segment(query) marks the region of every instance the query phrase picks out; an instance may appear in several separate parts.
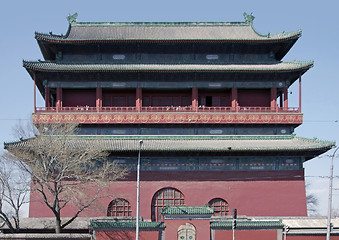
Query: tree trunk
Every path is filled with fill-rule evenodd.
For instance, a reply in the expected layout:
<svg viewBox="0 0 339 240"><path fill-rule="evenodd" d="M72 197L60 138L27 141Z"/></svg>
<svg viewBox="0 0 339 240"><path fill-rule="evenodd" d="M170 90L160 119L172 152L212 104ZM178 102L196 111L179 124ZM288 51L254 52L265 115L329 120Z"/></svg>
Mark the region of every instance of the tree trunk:
<svg viewBox="0 0 339 240"><path fill-rule="evenodd" d="M55 233L59 234L57 233L61 233L61 221L60 217L56 217L56 220Z"/></svg>

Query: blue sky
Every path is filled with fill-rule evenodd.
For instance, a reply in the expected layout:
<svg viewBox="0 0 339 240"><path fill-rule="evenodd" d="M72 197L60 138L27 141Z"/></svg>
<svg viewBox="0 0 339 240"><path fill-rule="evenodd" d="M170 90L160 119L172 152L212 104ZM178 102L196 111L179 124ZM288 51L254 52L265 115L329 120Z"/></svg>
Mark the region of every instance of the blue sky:
<svg viewBox="0 0 339 240"><path fill-rule="evenodd" d="M302 29L302 36L283 60L288 61L295 60L302 61L315 60L315 65L302 78L302 111L304 115L304 124L296 129L295 133L299 136L335 141L339 144L339 78L337 72L339 65L339 33L338 16L339 2L334 0L316 1L296 0L274 1L255 1L251 0L243 1L212 0L206 1L181 0L163 1L146 0L142 1L132 0L118 1L114 0L106 1L67 1L63 0L51 1L44 0L24 1L13 0L2 2L0 12L0 26L1 32L0 43L0 79L1 83L0 94L1 109L0 114L0 142L9 141L13 139L11 135L13 125L20 119L24 120L29 118L33 110L33 83L29 76L22 66L22 60L32 60L43 59L34 37L34 31L47 33L51 31L56 34L65 34L68 27L66 18L69 14L78 13L78 21L244 21L243 12L251 13L255 16L254 25L257 31L264 34L294 31ZM327 207L328 181L324 176L328 176L330 159L327 155L331 154L333 150L321 157L311 160L304 165L306 170L306 180L311 184L308 191L317 195L320 201L319 212L325 216ZM298 106L298 86L294 85L290 89L291 93L289 106ZM339 190L334 190L334 207L339 209ZM335 161L334 175L339 176L339 157ZM43 100L38 95L37 106L43 106ZM339 179L335 178L334 188L339 189Z"/></svg>

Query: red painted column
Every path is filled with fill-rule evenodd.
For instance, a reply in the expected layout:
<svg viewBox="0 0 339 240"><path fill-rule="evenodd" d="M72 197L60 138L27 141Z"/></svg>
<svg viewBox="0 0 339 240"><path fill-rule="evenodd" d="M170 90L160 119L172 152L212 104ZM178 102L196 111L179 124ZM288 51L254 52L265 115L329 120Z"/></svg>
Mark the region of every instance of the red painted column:
<svg viewBox="0 0 339 240"><path fill-rule="evenodd" d="M141 112L142 104L142 88L136 88L136 108L137 112Z"/></svg>
<svg viewBox="0 0 339 240"><path fill-rule="evenodd" d="M284 110L288 110L288 89L286 86L284 89L284 97L283 108Z"/></svg>
<svg viewBox="0 0 339 240"><path fill-rule="evenodd" d="M62 108L62 88L58 87L56 90L56 108L57 112L61 110Z"/></svg>
<svg viewBox="0 0 339 240"><path fill-rule="evenodd" d="M236 88L232 88L232 110L234 110L238 111L238 89Z"/></svg>
<svg viewBox="0 0 339 240"><path fill-rule="evenodd" d="M96 90L96 108L97 112L100 112L100 110L102 106L102 89L101 87L97 87Z"/></svg>
<svg viewBox="0 0 339 240"><path fill-rule="evenodd" d="M45 108L49 108L50 106L50 88L49 87L45 87Z"/></svg>
<svg viewBox="0 0 339 240"><path fill-rule="evenodd" d="M299 108L298 112L301 113L301 93L302 95L301 88L301 73L299 73Z"/></svg>
<svg viewBox="0 0 339 240"><path fill-rule="evenodd" d="M34 89L34 113L36 113L36 75L34 71L33 75Z"/></svg>
<svg viewBox="0 0 339 240"><path fill-rule="evenodd" d="M271 88L271 102L270 106L271 104L271 109L272 111L276 110L276 106L277 92L277 88Z"/></svg>
<svg viewBox="0 0 339 240"><path fill-rule="evenodd" d="M193 89L192 87L192 110L197 112L198 110L198 88L194 87Z"/></svg>

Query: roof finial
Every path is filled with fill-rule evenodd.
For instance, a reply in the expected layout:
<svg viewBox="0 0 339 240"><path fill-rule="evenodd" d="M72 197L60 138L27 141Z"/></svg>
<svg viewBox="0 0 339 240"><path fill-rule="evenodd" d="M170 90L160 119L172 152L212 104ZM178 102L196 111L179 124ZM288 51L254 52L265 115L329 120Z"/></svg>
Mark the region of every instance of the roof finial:
<svg viewBox="0 0 339 240"><path fill-rule="evenodd" d="M71 24L76 23L76 20L78 15L79 14L75 13L72 15L68 14L70 15L66 17L70 25L73 25Z"/></svg>
<svg viewBox="0 0 339 240"><path fill-rule="evenodd" d="M254 13L248 14L245 12L244 11L243 15L245 19L245 22L251 24L252 26L253 21L255 18L252 14Z"/></svg>

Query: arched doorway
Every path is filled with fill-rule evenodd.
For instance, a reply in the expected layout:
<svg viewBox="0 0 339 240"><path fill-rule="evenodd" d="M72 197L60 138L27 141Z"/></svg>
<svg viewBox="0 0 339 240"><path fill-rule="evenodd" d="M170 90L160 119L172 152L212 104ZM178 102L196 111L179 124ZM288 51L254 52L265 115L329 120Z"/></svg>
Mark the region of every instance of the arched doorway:
<svg viewBox="0 0 339 240"><path fill-rule="evenodd" d="M195 240L196 238L196 230L194 226L195 225L189 224L191 223L186 223L186 225L182 225L178 228L177 239L178 240Z"/></svg>

